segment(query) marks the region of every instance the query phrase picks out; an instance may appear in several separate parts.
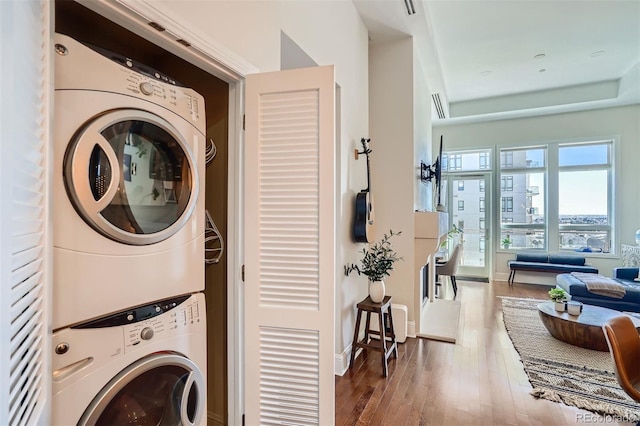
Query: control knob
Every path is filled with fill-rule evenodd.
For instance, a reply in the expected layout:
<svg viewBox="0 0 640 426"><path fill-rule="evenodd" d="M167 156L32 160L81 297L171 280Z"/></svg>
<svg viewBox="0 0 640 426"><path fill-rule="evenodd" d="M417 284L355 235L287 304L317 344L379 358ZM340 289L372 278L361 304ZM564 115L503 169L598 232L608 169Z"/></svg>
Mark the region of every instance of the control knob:
<svg viewBox="0 0 640 426"><path fill-rule="evenodd" d="M144 82L140 84L140 89L143 94L148 95L152 95L154 90L153 85L149 82Z"/></svg>
<svg viewBox="0 0 640 426"><path fill-rule="evenodd" d="M140 334L141 339L144 340L150 340L154 335L154 331L153 329L149 327L144 327L146 328L143 328Z"/></svg>

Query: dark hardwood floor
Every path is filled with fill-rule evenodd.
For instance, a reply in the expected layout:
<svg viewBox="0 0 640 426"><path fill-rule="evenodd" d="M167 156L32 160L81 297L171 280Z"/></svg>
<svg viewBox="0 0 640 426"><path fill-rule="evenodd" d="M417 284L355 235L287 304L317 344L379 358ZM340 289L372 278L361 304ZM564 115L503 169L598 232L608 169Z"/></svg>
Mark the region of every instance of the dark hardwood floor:
<svg viewBox="0 0 640 426"><path fill-rule="evenodd" d="M336 376L336 425L568 425L590 423L630 425L632 423L616 423L577 408L532 397L529 393L531 388L517 353L514 349L504 327L499 296L546 298L549 287L519 284L509 287L506 282L484 283L458 280L458 298L462 303L457 344L421 339L408 338L405 343L399 345L399 359L390 358L388 378L382 377L379 354L373 352L368 356L358 356L353 367L341 377ZM450 285L445 288L443 297L451 299Z"/></svg>

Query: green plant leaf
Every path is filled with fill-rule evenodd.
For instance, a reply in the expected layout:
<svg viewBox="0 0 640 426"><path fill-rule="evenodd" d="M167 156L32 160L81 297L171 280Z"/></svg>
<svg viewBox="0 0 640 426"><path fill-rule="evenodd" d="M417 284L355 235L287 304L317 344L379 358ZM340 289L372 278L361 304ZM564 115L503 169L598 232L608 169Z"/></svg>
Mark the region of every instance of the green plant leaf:
<svg viewBox="0 0 640 426"><path fill-rule="evenodd" d="M393 265L396 261L403 260L393 249L389 240L396 235L400 235L401 231L394 233L391 229L388 234L384 234L382 239L367 248L362 249L363 256L359 266L354 264L348 265L346 268L347 274L356 271L360 274L365 275L372 281L380 281L386 276L390 276L390 273L393 269Z"/></svg>

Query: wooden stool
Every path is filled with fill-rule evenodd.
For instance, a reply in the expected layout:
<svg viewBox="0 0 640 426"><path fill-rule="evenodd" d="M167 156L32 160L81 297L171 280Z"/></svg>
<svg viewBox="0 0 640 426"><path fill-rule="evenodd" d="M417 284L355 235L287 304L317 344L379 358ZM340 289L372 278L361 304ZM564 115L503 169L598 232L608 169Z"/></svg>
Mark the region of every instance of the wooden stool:
<svg viewBox="0 0 640 426"><path fill-rule="evenodd" d="M358 309L351 355L350 360L350 368L353 366L357 349L370 350L381 352L383 375L385 378L388 374L387 358L393 353L396 359L398 358L397 349L397 345L392 316L391 303L391 296L385 296L381 303L375 303L368 297L356 305ZM358 341L359 332L361 319L364 312L366 312L366 320L364 337L362 341ZM378 313L378 330L370 330L371 321L370 321L371 313ZM370 335L378 335L380 340L375 343L370 343L372 339ZM388 330L385 326L385 315L388 320ZM388 343L387 337L391 338Z"/></svg>

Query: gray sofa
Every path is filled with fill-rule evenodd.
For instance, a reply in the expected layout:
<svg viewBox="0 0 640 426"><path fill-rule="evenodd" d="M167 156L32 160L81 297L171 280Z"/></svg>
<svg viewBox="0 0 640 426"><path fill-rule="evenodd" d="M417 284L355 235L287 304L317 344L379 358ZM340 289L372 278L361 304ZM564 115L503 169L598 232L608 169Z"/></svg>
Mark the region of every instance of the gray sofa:
<svg viewBox="0 0 640 426"><path fill-rule="evenodd" d="M613 279L625 287L625 294L623 298L616 298L595 294L588 291L585 284L569 273L557 275L557 287L562 288L570 294L572 300L576 300L587 304L604 307L621 311L640 312L640 283L633 280L638 277L639 268L615 268L613 271Z"/></svg>
<svg viewBox="0 0 640 426"><path fill-rule="evenodd" d="M586 264L584 256L563 254L529 253L526 252L516 253L516 259L507 261L510 271L508 282L512 285L515 277L516 271L543 272L547 272L559 274L573 272L598 273L598 269Z"/></svg>

